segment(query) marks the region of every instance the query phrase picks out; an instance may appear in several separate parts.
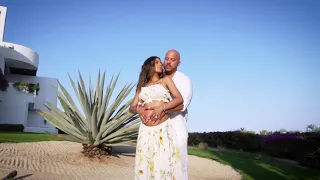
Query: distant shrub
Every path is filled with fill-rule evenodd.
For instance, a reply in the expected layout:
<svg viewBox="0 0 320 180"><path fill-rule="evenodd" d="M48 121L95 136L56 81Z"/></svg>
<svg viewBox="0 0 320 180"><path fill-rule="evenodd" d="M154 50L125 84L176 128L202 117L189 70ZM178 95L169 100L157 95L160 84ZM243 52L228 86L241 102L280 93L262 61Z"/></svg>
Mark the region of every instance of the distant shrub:
<svg viewBox="0 0 320 180"><path fill-rule="evenodd" d="M204 142L203 138L202 137L202 133L189 133L188 141L188 145L195 146L197 146L200 142Z"/></svg>
<svg viewBox="0 0 320 180"><path fill-rule="evenodd" d="M198 144L198 148L202 150L207 150L208 148L208 144L204 142L202 142Z"/></svg>

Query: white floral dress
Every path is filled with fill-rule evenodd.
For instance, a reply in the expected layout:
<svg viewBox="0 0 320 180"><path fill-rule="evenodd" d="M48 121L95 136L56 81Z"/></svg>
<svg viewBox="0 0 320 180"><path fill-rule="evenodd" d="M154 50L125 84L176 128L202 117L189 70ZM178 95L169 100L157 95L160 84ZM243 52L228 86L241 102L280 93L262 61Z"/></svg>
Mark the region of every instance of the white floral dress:
<svg viewBox="0 0 320 180"><path fill-rule="evenodd" d="M170 122L170 118L168 120L156 126L149 127L142 124L140 125L139 134L137 141L136 151L135 166L135 180L178 180L182 179L182 171L180 159L180 152L176 142L176 133L173 128ZM142 100L146 103L150 102L154 100L161 100L167 102L169 101L170 94L163 86L159 84L155 84L147 87L143 87L139 96Z"/></svg>

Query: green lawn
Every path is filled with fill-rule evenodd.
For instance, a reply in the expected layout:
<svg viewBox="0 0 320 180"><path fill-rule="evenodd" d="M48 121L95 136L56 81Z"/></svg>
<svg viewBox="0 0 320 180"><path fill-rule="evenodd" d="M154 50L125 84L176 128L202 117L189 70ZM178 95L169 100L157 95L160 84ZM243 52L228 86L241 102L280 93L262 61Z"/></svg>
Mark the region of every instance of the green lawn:
<svg viewBox="0 0 320 180"><path fill-rule="evenodd" d="M209 151L201 150L193 148L189 148L189 154L211 159L215 160L224 164L227 164L240 171L244 180L320 180L320 171L318 170L303 168L287 163L279 161L269 157L260 155L247 153L237 152L225 152ZM65 138L55 136L45 133L18 133L0 132L0 142L25 142L48 141L58 141L62 140L71 139L71 137L67 135L61 135Z"/></svg>
<svg viewBox="0 0 320 180"><path fill-rule="evenodd" d="M304 168L294 165L289 163L281 162L273 158L265 156L239 152L233 152L209 151L201 150L193 148L188 149L190 155L193 155L206 158L212 159L217 161L231 166L235 169L239 170L242 175L243 180L320 180L320 170Z"/></svg>
<svg viewBox="0 0 320 180"><path fill-rule="evenodd" d="M0 143L3 142L29 142L48 141L56 141L67 140L63 137L69 138L68 137L67 135L62 135L62 137L58 137L45 133L34 133L16 132L0 132Z"/></svg>

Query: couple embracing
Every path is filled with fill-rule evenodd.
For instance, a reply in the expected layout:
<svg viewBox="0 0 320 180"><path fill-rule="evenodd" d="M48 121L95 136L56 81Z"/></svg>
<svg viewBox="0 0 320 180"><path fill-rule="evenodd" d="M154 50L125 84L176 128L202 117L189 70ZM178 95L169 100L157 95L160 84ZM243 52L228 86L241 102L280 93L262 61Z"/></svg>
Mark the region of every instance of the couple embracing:
<svg viewBox="0 0 320 180"><path fill-rule="evenodd" d="M174 50L170 50L166 53L163 65L159 57L153 56L147 59L142 66L137 87L136 94L129 110L132 113L138 113L142 121L139 131L136 148L135 169L135 180L158 180L162 179L179 180L188 180L187 161L187 141L188 137L187 124L188 113L187 108L191 102L193 90L191 80L185 75L177 70L180 63L180 55L178 51Z"/></svg>

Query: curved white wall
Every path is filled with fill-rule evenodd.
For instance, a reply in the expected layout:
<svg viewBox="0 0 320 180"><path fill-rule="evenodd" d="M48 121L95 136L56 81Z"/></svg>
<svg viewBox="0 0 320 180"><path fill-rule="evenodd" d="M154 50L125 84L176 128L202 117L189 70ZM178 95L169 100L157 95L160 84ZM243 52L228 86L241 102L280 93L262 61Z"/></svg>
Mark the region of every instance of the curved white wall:
<svg viewBox="0 0 320 180"><path fill-rule="evenodd" d="M0 100L3 102L0 102L0 124L23 124L26 132L45 132L45 131L57 133L57 130L51 123L47 122L45 124L44 118L35 111L29 111L28 106L30 102L34 102L34 109L40 109L45 111L49 110L44 106L45 102L49 102L57 106L57 95L54 88L58 88L58 82L56 78L52 78L33 76L15 75L11 75L6 78L11 84L10 86L6 92L0 92ZM32 83L39 83L40 89L39 94L33 100L33 95L18 91L12 86L12 83L19 82L17 81L22 81Z"/></svg>
<svg viewBox="0 0 320 180"><path fill-rule="evenodd" d="M21 63L14 65L15 63L14 61L9 61L12 60L19 61L31 65L33 70L37 70L38 69L39 61L39 57L38 53L31 49L27 47L17 44L5 42L0 42L0 55L4 57L6 62L11 65L13 65L18 68L27 68L25 67L18 67L21 66Z"/></svg>

